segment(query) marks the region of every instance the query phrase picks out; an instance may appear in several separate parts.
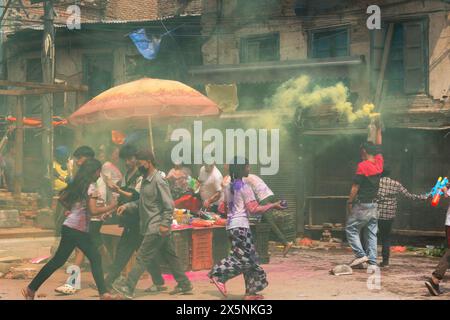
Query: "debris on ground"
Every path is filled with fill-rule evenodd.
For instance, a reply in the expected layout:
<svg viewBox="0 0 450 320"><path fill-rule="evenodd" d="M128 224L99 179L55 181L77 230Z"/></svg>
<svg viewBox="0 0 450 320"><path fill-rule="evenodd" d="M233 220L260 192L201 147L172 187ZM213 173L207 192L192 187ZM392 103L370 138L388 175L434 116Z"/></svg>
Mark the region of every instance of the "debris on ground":
<svg viewBox="0 0 450 320"><path fill-rule="evenodd" d="M9 273L4 277L7 279L21 280L28 279L33 279L37 273L37 269L33 268L25 267L12 267Z"/></svg>
<svg viewBox="0 0 450 320"><path fill-rule="evenodd" d="M390 248L391 252L396 253L403 253L407 251L407 247L405 246L393 246Z"/></svg>
<svg viewBox="0 0 450 320"><path fill-rule="evenodd" d="M40 298L46 298L47 296L48 295L44 293L41 293L37 294L37 297Z"/></svg>
<svg viewBox="0 0 450 320"><path fill-rule="evenodd" d="M445 254L446 248L441 246L436 248L436 247L431 245L427 245L426 248L408 247L406 247L408 252L409 251L414 252L415 255L425 256L434 257L441 257Z"/></svg>
<svg viewBox="0 0 450 320"><path fill-rule="evenodd" d="M426 256L437 257L441 257L445 254L446 248L442 247L437 247L437 248L433 246L427 246L427 247L424 252L425 257Z"/></svg>
<svg viewBox="0 0 450 320"><path fill-rule="evenodd" d="M51 256L45 256L41 257L38 257L30 260L30 263L34 264L38 264L47 262Z"/></svg>
<svg viewBox="0 0 450 320"><path fill-rule="evenodd" d="M0 279L3 278L3 277L5 274L0 272Z"/></svg>
<svg viewBox="0 0 450 320"><path fill-rule="evenodd" d="M297 246L304 247L312 247L313 245L313 240L310 239L310 238L304 237L306 238L299 239L298 238L296 242Z"/></svg>
<svg viewBox="0 0 450 320"><path fill-rule="evenodd" d="M330 271L330 274L338 276L343 275L349 275L353 274L352 268L350 266L346 265L338 265Z"/></svg>
<svg viewBox="0 0 450 320"><path fill-rule="evenodd" d="M6 274L10 271L12 267L16 267L20 265L19 263L6 263L0 262L0 273Z"/></svg>
<svg viewBox="0 0 450 320"><path fill-rule="evenodd" d="M6 256L8 257L4 257L0 258L0 263L11 263L16 262L14 263L21 262L22 262L23 259L19 257L13 256Z"/></svg>

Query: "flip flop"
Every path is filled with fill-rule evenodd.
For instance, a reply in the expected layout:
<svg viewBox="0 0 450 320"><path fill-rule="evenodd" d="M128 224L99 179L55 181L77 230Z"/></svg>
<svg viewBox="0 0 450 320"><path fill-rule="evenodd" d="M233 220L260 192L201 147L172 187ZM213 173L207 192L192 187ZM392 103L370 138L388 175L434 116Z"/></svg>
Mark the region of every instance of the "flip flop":
<svg viewBox="0 0 450 320"><path fill-rule="evenodd" d="M220 292L224 297L227 297L227 293L226 288L224 283L218 281L215 277L210 277L211 280Z"/></svg>

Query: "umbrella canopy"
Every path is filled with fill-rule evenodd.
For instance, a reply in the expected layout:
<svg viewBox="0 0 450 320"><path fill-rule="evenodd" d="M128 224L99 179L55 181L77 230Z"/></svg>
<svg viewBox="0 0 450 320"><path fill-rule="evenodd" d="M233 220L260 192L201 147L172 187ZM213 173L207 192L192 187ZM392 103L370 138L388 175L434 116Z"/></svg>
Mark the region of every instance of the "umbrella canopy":
<svg viewBox="0 0 450 320"><path fill-rule="evenodd" d="M217 104L196 90L184 84L176 81L147 78L138 80L117 86L105 91L88 102L81 107L69 117L69 123L73 125L86 125L93 124L98 125L105 122L125 121L129 123L150 119L215 116L221 114Z"/></svg>

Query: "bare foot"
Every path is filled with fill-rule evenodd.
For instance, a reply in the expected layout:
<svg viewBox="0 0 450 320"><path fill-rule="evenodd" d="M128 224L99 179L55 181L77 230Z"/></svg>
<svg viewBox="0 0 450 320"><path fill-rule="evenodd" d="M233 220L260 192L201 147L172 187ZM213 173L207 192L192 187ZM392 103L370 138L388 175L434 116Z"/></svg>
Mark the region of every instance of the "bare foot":
<svg viewBox="0 0 450 320"><path fill-rule="evenodd" d="M123 298L122 297L118 295L114 295L109 293L104 293L104 294L100 296L100 300L123 300Z"/></svg>
<svg viewBox="0 0 450 320"><path fill-rule="evenodd" d="M26 301L27 300L34 300L35 294L35 292L33 291L28 287L24 288L23 288L21 292L22 292L22 294Z"/></svg>
<svg viewBox="0 0 450 320"><path fill-rule="evenodd" d="M293 245L293 242L288 242L284 247L283 253L283 257L287 257L286 256Z"/></svg>

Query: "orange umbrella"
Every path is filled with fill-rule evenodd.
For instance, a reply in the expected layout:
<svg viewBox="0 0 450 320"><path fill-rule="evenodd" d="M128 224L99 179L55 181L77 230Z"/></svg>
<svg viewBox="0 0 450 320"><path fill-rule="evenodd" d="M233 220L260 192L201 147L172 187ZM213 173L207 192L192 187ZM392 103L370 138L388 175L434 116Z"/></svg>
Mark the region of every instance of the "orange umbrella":
<svg viewBox="0 0 450 320"><path fill-rule="evenodd" d="M152 124L152 119L179 119L185 117L196 117L215 116L220 114L220 110L217 104L196 90L184 84L177 81L148 78L138 80L117 86L107 90L97 96L82 106L68 118L69 123L73 125L93 125L100 126L108 122L128 126L142 126L143 122L149 128L151 149L153 149Z"/></svg>
<svg viewBox="0 0 450 320"><path fill-rule="evenodd" d="M69 117L69 123L73 125L92 124L100 124L106 121L126 121L127 123L140 122L147 119L164 118L197 117L220 115L220 110L217 104L196 90L184 84L176 81L146 78L138 80L117 86L105 91L91 100L81 107Z"/></svg>

